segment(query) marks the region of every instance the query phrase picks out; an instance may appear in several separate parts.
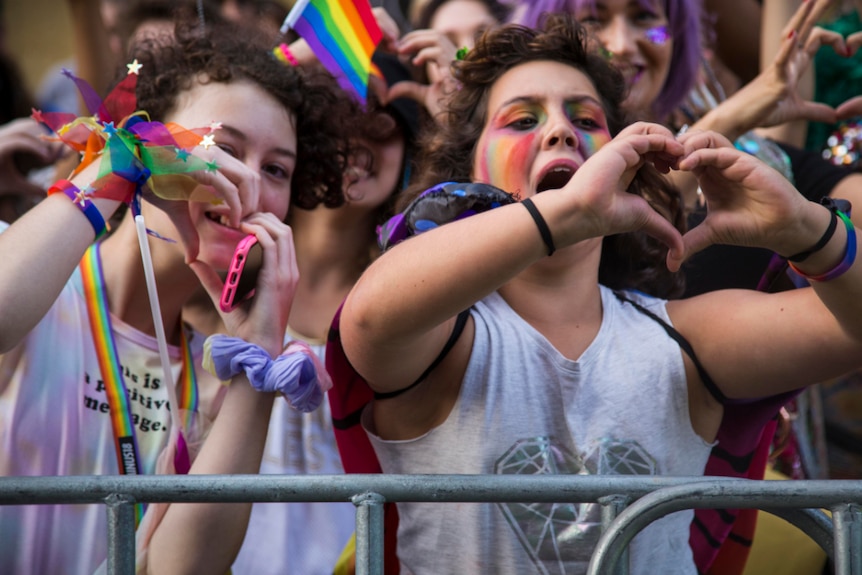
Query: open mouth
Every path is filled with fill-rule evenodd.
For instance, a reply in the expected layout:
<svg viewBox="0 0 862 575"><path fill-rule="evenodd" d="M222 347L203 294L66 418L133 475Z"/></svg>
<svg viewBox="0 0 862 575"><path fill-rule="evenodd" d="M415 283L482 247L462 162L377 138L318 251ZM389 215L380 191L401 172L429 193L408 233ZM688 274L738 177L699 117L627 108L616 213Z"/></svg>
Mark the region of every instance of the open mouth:
<svg viewBox="0 0 862 575"><path fill-rule="evenodd" d="M575 172L574 167L567 165L558 165L549 169L541 178L538 183L536 190L537 193L549 190L562 188L570 181Z"/></svg>

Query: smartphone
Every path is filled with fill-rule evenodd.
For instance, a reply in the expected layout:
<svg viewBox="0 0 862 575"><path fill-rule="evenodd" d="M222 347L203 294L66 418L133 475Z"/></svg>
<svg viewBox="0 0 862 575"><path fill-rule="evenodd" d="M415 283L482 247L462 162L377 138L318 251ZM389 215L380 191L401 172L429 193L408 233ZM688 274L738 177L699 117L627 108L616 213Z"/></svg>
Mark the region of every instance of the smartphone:
<svg viewBox="0 0 862 575"><path fill-rule="evenodd" d="M236 308L239 304L253 297L259 272L262 266L262 249L254 235L248 235L238 243L224 282L220 303L221 311L229 312Z"/></svg>

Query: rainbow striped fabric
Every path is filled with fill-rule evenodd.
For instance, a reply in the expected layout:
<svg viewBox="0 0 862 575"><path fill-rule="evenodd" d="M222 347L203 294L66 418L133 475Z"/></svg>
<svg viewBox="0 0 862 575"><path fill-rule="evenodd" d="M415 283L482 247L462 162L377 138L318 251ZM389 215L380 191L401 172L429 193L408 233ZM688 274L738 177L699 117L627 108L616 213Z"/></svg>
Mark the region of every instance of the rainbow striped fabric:
<svg viewBox="0 0 862 575"><path fill-rule="evenodd" d="M382 33L374 17L368 0L298 0L289 13L282 27L282 33L292 28L307 42L318 59L338 80L342 87L355 93L363 103L366 101L369 77L372 69L371 58L382 37Z"/></svg>

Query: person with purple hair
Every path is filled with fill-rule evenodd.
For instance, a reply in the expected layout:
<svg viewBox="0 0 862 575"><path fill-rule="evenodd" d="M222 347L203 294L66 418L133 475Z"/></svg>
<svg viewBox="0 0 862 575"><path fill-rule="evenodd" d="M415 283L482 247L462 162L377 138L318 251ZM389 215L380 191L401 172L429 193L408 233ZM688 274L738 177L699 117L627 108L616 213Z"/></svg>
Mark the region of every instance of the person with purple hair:
<svg viewBox="0 0 862 575"><path fill-rule="evenodd" d="M622 7L635 25L632 29L640 32L640 38L616 36L617 40L644 45L637 48L644 52L652 46L666 47L670 57L656 66L659 70L652 74L648 66L628 61L628 52L604 44L604 53L615 66L621 57L631 73L624 72L630 91L624 107L628 111L637 111L638 118L663 122L684 99L696 83L700 69L702 26L701 0L641 0L636 6L624 1L570 0L533 0L521 3L521 8L515 10L512 20L531 27L538 27L546 13L570 12L595 31L602 23L595 18L604 14L611 16ZM656 85L643 86L653 75Z"/></svg>

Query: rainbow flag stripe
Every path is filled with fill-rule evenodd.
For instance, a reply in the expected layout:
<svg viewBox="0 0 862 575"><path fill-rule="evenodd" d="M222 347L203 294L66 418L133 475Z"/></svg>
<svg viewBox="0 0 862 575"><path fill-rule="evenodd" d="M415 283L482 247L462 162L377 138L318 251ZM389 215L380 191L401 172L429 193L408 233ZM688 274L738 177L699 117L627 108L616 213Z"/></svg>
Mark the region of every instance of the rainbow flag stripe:
<svg viewBox="0 0 862 575"><path fill-rule="evenodd" d="M103 285L101 264L97 244L88 249L81 262L82 277L84 282L89 317L100 368L111 410L112 422L117 438L135 437L130 406L119 362L111 360L117 357L116 346L112 334L106 294ZM88 286L96 289L87 289Z"/></svg>
<svg viewBox="0 0 862 575"><path fill-rule="evenodd" d="M178 394L179 409L184 410L186 427L188 427L190 417L197 412L199 404L199 396L194 365L194 361L185 328L181 335L182 370L178 387Z"/></svg>
<svg viewBox="0 0 862 575"><path fill-rule="evenodd" d="M283 23L282 32L292 29L305 39L324 67L338 79L342 87L355 93L363 103L366 102L369 76L371 69L371 58L382 37L382 33L374 17L368 0L298 0Z"/></svg>
<svg viewBox="0 0 862 575"><path fill-rule="evenodd" d="M125 385L112 331L110 315L99 254L98 244L93 244L85 253L80 264L83 285L93 340L109 406L119 470L121 474L136 475L141 473L137 442L127 390ZM144 505L138 502L135 506L136 525L140 524L144 511Z"/></svg>

